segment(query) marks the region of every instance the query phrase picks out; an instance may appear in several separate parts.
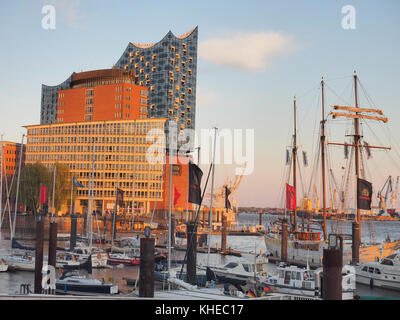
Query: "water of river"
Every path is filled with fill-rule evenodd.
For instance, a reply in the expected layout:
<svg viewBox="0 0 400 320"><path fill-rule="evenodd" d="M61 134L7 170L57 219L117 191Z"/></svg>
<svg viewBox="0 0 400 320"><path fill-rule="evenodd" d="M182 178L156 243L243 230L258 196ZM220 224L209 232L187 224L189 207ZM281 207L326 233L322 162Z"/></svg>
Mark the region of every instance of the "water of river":
<svg viewBox="0 0 400 320"><path fill-rule="evenodd" d="M384 241L388 233L393 241L395 239L400 239L400 222L396 221L390 221L386 222L380 221L366 221L361 223L361 229L364 241L373 238L370 234L373 229L375 230L375 237L377 241ZM139 266L125 266L121 267L117 267L106 269L93 269L93 277L118 284L119 288L125 291L131 291L132 287L127 286L124 277L131 278L136 278L138 274ZM0 273L0 293L12 294L19 293L21 283L22 284L30 283L32 289L34 282L34 272L27 272L18 271L14 272L4 272ZM266 252L265 244L263 237L257 236L227 236L227 245L233 249L246 252ZM386 297L400 300L400 292L375 288L373 290L368 286L357 284L357 294L361 296ZM240 226L251 224L258 224L259 220L259 215L242 213L237 216L237 220ZM240 258L232 256L223 256L215 254L210 254L210 264L215 265L225 264ZM10 240L0 240L0 256L6 254L10 244ZM277 219L277 216L271 216L263 215L263 224L267 225ZM173 251L172 255L172 259L183 259L185 253L182 251ZM351 232L351 222L341 222L343 230L347 233ZM205 264L207 260L207 254L198 253L197 258L198 262ZM211 245L215 246L217 242L221 243L221 236L212 236ZM328 220L328 233L336 222ZM269 264L272 273L275 269L274 265ZM47 253L47 243L45 242L44 252ZM24 244L29 245L33 243L25 240ZM63 245L59 241L58 246Z"/></svg>

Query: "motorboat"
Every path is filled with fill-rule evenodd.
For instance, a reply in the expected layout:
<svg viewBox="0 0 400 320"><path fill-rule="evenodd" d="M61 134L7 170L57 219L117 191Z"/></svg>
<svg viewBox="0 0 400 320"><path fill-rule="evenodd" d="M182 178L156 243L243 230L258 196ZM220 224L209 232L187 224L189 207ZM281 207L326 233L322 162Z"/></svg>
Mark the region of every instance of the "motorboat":
<svg viewBox="0 0 400 320"><path fill-rule="evenodd" d="M109 253L108 262L110 264L114 264L133 265L139 265L140 263L140 258L135 257L131 257L131 256L124 253Z"/></svg>
<svg viewBox="0 0 400 320"><path fill-rule="evenodd" d="M77 245L73 250L68 252L69 253L77 257L80 263L87 260L89 256L91 256L92 262L92 267L95 268L107 268L108 254L97 248L93 247L91 248L82 244Z"/></svg>
<svg viewBox="0 0 400 320"><path fill-rule="evenodd" d="M208 266L215 274L217 278L220 282L225 282L231 280L242 280L248 282L248 283L263 282L267 279L268 272L267 271L267 267L268 259L264 256L254 256L254 262L249 259L244 259L246 258L239 259L235 262L230 262L223 266ZM207 266L204 265L200 265L197 267L201 270L206 270Z"/></svg>
<svg viewBox="0 0 400 320"><path fill-rule="evenodd" d="M308 266L305 268L301 268L297 266L280 263L275 274L269 275L265 283L266 287L266 291L271 290L275 292L301 296L320 297L322 296L322 285L323 268L319 268L315 270L311 270ZM355 267L348 265L344 265L342 269L342 300L351 300L354 298L354 294L356 287L356 282Z"/></svg>
<svg viewBox="0 0 400 320"><path fill-rule="evenodd" d="M380 258L379 261L373 262L362 262L356 266L356 279L357 283L368 285L372 287L376 287L395 290L400 290L400 251L396 251L395 253L384 258Z"/></svg>

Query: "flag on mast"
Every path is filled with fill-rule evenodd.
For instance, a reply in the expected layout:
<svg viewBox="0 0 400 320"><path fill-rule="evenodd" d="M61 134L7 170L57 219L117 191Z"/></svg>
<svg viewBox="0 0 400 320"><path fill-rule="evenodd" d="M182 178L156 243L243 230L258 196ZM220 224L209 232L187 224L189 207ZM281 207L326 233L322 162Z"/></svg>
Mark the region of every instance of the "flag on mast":
<svg viewBox="0 0 400 320"><path fill-rule="evenodd" d="M228 197L231 193L230 189L226 186L225 187L225 208L227 209L231 209L231 204Z"/></svg>
<svg viewBox="0 0 400 320"><path fill-rule="evenodd" d="M357 207L358 209L367 210L371 210L371 206L372 196L371 198L372 192L372 183L362 179L358 179L357 182Z"/></svg>
<svg viewBox="0 0 400 320"><path fill-rule="evenodd" d="M82 184L78 181L77 180L73 175L73 186L76 187L84 188L84 185Z"/></svg>
<svg viewBox="0 0 400 320"><path fill-rule="evenodd" d="M42 185L40 187L40 202L41 204L45 204L47 201L47 187Z"/></svg>
<svg viewBox="0 0 400 320"><path fill-rule="evenodd" d="M290 210L294 210L296 207L296 201L295 192L295 188L286 183L286 209Z"/></svg>
<svg viewBox="0 0 400 320"><path fill-rule="evenodd" d="M190 161L189 162L189 193L188 197L189 197L188 201L199 205L201 204L201 181L203 173L199 167L195 164Z"/></svg>
<svg viewBox="0 0 400 320"><path fill-rule="evenodd" d="M173 196L174 200L173 204L175 207L181 194L174 185L174 194Z"/></svg>

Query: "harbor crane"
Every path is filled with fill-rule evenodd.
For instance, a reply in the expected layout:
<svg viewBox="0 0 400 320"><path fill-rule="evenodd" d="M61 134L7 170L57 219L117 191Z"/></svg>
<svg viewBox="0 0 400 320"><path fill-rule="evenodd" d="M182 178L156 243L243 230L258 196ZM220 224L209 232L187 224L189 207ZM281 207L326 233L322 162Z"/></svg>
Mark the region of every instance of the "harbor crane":
<svg viewBox="0 0 400 320"><path fill-rule="evenodd" d="M229 177L228 176L224 183L222 187L216 188L216 190L213 194L213 201L215 201L215 206L221 208L225 207L225 186L227 186L231 193L230 194L230 198L232 199L231 204L232 202L232 208L233 208L237 209L234 211L238 212L237 191L240 185L243 178L244 172L246 171L247 163L247 161L244 165L243 169L242 174L238 175L235 176L235 179L233 183ZM211 193L207 193L205 197L208 200L212 199L211 198Z"/></svg>

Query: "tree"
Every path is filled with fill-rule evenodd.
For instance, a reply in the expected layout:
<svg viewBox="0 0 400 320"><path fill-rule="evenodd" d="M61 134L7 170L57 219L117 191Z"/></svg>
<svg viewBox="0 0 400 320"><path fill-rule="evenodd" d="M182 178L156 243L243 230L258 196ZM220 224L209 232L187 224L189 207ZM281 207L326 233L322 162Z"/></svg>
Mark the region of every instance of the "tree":
<svg viewBox="0 0 400 320"><path fill-rule="evenodd" d="M18 203L26 206L27 210L31 210L37 213L39 209L40 203L39 204L40 196L40 186L43 185L49 188L49 179L50 177L48 169L42 164L38 162L32 164L28 164L24 166L21 170L19 192L19 196ZM11 194L14 199L16 194L16 181L14 181Z"/></svg>
<svg viewBox="0 0 400 320"><path fill-rule="evenodd" d="M56 162L55 164L56 168L56 176L55 193L54 200L55 212L60 211L63 204L65 204L68 199L70 199L70 191L72 180L72 176L69 169L67 165ZM49 196L49 211L53 212L52 204L53 192L54 170L54 166L50 173Z"/></svg>

